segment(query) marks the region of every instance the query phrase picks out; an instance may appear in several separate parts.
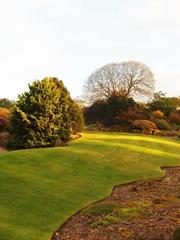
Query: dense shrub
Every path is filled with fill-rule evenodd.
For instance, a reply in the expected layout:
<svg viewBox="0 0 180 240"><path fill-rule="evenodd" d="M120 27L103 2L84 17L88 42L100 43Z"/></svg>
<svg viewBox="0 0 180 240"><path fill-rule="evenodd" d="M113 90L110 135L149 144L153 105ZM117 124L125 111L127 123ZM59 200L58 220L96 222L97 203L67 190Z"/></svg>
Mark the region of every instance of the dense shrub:
<svg viewBox="0 0 180 240"><path fill-rule="evenodd" d="M9 133L5 132L1 132L3 133L0 133L0 147L5 147L7 145L9 138Z"/></svg>
<svg viewBox="0 0 180 240"><path fill-rule="evenodd" d="M173 236L173 240L179 240L180 238L180 227L179 227L174 231Z"/></svg>
<svg viewBox="0 0 180 240"><path fill-rule="evenodd" d="M71 133L74 134L75 134L82 131L83 129L84 121L81 109L80 108L77 103L72 100L70 102L70 106L69 110L71 125Z"/></svg>
<svg viewBox="0 0 180 240"><path fill-rule="evenodd" d="M9 125L9 120L2 118L0 118L0 132L2 132L6 131Z"/></svg>
<svg viewBox="0 0 180 240"><path fill-rule="evenodd" d="M141 131L141 132L153 129L157 129L157 127L155 123L148 120L137 120L133 121L133 122L131 126L132 129L137 129Z"/></svg>
<svg viewBox="0 0 180 240"><path fill-rule="evenodd" d="M170 123L171 123L175 124L180 125L180 110L178 111L177 111L173 113L171 113L168 119Z"/></svg>
<svg viewBox="0 0 180 240"><path fill-rule="evenodd" d="M11 110L14 106L14 102L6 98L2 98L1 100L0 98L0 108L5 108Z"/></svg>
<svg viewBox="0 0 180 240"><path fill-rule="evenodd" d="M102 124L103 126L108 127L119 124L117 121L121 122L130 118L127 116L126 118L126 111L130 112L127 114L131 114L130 111L133 112L133 110L136 106L136 105L135 101L131 98L129 98L121 96L111 96L106 102L105 100L101 101L100 100L95 102L95 103L90 106L85 108L84 110L84 114L85 122L87 125L92 124L94 124L98 122ZM119 119L115 119L118 115ZM120 119L121 117L122 115L122 119Z"/></svg>
<svg viewBox="0 0 180 240"><path fill-rule="evenodd" d="M154 119L154 121L158 129L163 130L169 130L170 128L169 124L168 123L165 119Z"/></svg>
<svg viewBox="0 0 180 240"><path fill-rule="evenodd" d="M166 95L162 92L161 91L154 94L154 98L149 104L150 109L153 111L159 110L163 112L166 115L164 116L168 116L177 109L178 106L180 106L180 97L166 97Z"/></svg>
<svg viewBox="0 0 180 240"><path fill-rule="evenodd" d="M117 115L114 119L114 124L119 125L123 127L129 127L132 123L134 120L138 120L142 119L143 115L142 112L135 108L130 108L125 111L123 111L117 114Z"/></svg>
<svg viewBox="0 0 180 240"><path fill-rule="evenodd" d="M106 110L107 105L105 101L97 100L99 101L94 102L91 106L87 107L84 108L84 115L85 123L88 125L92 124L96 124L96 122L99 122L103 123L104 118Z"/></svg>
<svg viewBox="0 0 180 240"><path fill-rule="evenodd" d="M121 116L122 114L126 112L127 112L130 108L132 112L136 105L136 104L134 100L132 98L128 98L123 96L113 96L109 98L107 102L107 106L105 115L104 120L104 124L106 127L110 127L117 123L117 119L114 119L118 116ZM120 118L119 119L120 121Z"/></svg>
<svg viewBox="0 0 180 240"><path fill-rule="evenodd" d="M11 138L8 146L14 148L22 148L45 147L55 146L67 143L70 138L71 130L73 127L73 131L77 131L81 129L82 120L81 113L76 105L71 98L66 88L64 87L63 82L55 78L46 78L41 81L36 81L29 85L29 91L19 96L17 103L12 113L11 122L12 126L10 131L11 133Z"/></svg>
<svg viewBox="0 0 180 240"><path fill-rule="evenodd" d="M0 118L5 119L9 119L10 115L10 110L5 108L0 108Z"/></svg>
<svg viewBox="0 0 180 240"><path fill-rule="evenodd" d="M135 102L132 98L128 98L124 96L114 96L110 97L106 100L100 100L95 102L90 106L84 109L85 122L87 125L92 124L96 124L97 121L103 126L99 129L101 130L105 129L119 131L130 131L133 121L145 119L143 120L154 122L157 127L161 130L179 129L180 123L180 111L173 112L171 111L175 111L176 107L180 100L179 98L167 98L162 92L155 94L153 101L147 104L143 103ZM151 125L149 129L153 129L156 127Z"/></svg>
<svg viewBox="0 0 180 240"><path fill-rule="evenodd" d="M10 110L9 110L5 108L0 108L0 131L6 131L10 123L9 118L10 120Z"/></svg>
<svg viewBox="0 0 180 240"><path fill-rule="evenodd" d="M153 116L156 118L163 118L164 114L162 111L158 110L154 111L153 112Z"/></svg>

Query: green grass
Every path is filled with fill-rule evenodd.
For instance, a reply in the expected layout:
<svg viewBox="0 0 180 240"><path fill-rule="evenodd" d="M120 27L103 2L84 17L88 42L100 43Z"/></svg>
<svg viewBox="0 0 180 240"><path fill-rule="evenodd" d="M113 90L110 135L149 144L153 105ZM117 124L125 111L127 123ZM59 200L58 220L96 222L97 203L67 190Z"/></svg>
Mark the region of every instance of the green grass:
<svg viewBox="0 0 180 240"><path fill-rule="evenodd" d="M111 192L112 187L116 184L147 178L151 178L163 175L159 167L163 165L180 165L180 142L175 140L165 138L114 133L84 133L83 137L70 143L69 147L14 151L0 154L0 240L6 240L10 239L17 240L48 240L54 231L71 215L86 205L103 198Z"/></svg>

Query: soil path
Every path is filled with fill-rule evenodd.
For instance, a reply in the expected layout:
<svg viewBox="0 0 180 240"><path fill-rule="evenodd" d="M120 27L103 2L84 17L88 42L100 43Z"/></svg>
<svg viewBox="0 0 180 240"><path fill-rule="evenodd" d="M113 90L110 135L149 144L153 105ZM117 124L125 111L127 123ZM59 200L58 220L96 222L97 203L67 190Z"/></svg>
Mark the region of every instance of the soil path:
<svg viewBox="0 0 180 240"><path fill-rule="evenodd" d="M149 180L141 181L115 186L110 196L99 202L95 203L75 214L54 233L51 240L172 240L173 232L180 224L180 166L176 167L161 167L166 173L165 177Z"/></svg>

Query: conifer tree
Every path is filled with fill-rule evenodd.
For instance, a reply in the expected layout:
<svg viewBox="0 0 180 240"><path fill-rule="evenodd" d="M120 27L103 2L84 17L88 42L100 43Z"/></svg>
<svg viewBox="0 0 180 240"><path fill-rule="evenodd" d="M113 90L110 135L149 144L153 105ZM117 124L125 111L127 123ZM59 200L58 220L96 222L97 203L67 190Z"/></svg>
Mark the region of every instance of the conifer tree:
<svg viewBox="0 0 180 240"><path fill-rule="evenodd" d="M77 126L80 126L78 130L82 127L82 116L80 111L77 107L75 103L71 98L69 93L65 87L62 81L60 81L56 78L45 78L40 81L36 81L29 85L29 91L26 92L19 96L16 105L12 114L11 123L11 140L10 138L9 146L17 149L22 148L48 147L66 144L70 140L71 129L75 121Z"/></svg>

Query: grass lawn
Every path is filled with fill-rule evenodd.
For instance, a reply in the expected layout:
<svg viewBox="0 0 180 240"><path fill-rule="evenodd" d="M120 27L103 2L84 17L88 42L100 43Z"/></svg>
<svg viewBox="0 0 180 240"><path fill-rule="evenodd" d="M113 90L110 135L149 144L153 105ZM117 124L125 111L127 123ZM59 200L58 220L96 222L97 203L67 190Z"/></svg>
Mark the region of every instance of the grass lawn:
<svg viewBox="0 0 180 240"><path fill-rule="evenodd" d="M83 137L70 143L68 147L14 151L0 154L0 240L48 240L52 234L67 218L78 210L90 203L108 195L115 184L131 181L144 178L151 178L163 175L159 167L163 165L180 165L180 141L164 138L149 136L113 133L83 133Z"/></svg>

